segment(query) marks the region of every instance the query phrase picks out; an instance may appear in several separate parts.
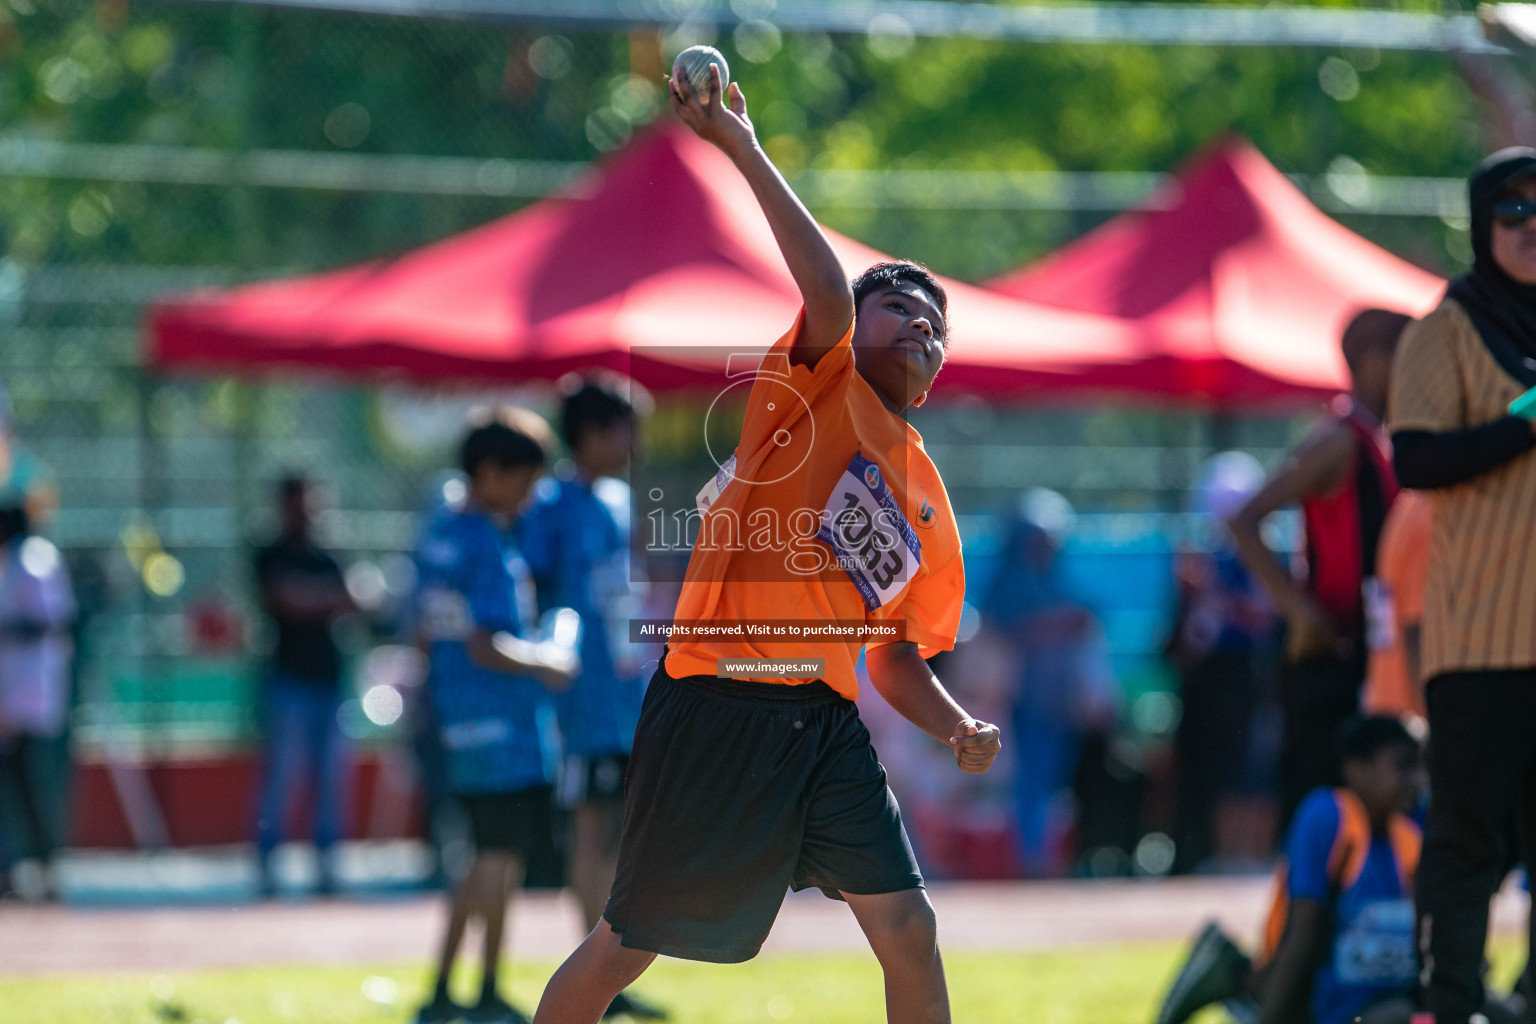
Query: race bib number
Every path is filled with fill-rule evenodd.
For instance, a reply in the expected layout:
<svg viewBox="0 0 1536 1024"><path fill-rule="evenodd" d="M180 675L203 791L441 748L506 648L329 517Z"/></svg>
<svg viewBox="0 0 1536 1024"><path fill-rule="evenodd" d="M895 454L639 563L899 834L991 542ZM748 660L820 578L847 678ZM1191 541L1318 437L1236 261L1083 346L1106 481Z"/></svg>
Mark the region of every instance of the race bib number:
<svg viewBox="0 0 1536 1024"><path fill-rule="evenodd" d="M737 460L734 453L721 465L717 472L696 495L696 506L701 516L707 513L712 506L718 501L725 488L734 477Z"/></svg>
<svg viewBox="0 0 1536 1024"><path fill-rule="evenodd" d="M1390 589L1385 582L1375 577L1366 577L1362 583L1362 594L1366 620L1368 648L1374 651L1388 650L1396 644L1396 617L1393 597Z"/></svg>
<svg viewBox="0 0 1536 1024"><path fill-rule="evenodd" d="M892 602L914 576L921 563L921 545L877 465L857 453L835 485L823 512L817 536L831 547L837 563L859 591L869 612Z"/></svg>
<svg viewBox="0 0 1536 1024"><path fill-rule="evenodd" d="M1411 984L1416 975L1414 908L1411 899L1373 901L1363 907L1346 929L1339 935L1335 947L1335 972L1344 984L1379 985Z"/></svg>

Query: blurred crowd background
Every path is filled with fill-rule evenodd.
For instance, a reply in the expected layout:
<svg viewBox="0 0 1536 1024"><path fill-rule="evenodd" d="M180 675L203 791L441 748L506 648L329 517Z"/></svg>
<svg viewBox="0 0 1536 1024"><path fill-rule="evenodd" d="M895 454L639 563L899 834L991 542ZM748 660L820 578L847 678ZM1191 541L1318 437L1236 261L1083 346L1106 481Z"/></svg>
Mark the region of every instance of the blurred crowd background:
<svg viewBox="0 0 1536 1024"><path fill-rule="evenodd" d="M547 384L490 390L291 376L181 377L146 366L142 321L146 304L167 293L328 268L408 249L493 219L557 189L664 111L664 56L698 40L721 47L748 91L760 137L822 223L966 281L990 278L1046 253L1152 193L1162 175L1222 132L1245 136L1343 224L1431 271L1455 275L1471 261L1461 177L1509 128L1487 98L1529 88L1470 56L1414 49L1042 43L919 35L897 17L853 35L776 28L770 0L737 0L719 25L680 2L667 32L513 20L491 24L235 4L8 0L0 5L0 430L0 504L25 506L36 531L61 551L74 595L66 714L28 750L53 844L65 848L158 849L236 844L253 838L258 670L273 638L259 611L251 558L277 530L277 481L299 471L318 484L317 537L339 557L356 611L335 627L347 667L340 723L351 747L347 837L382 841L422 835L426 814L411 715L417 675L402 617L421 518L463 486L444 471L470 405L494 396L551 413L558 397ZM1316 408L1151 407L1108 401L1001 403L948 394L912 415L949 487L965 539L969 606L960 646L939 670L979 713L1016 726L1008 758L979 788L925 768L949 755L911 729L884 729L884 707L864 710L932 875L962 877L1153 874L1241 869L1266 862L1273 844L1278 657L1273 618L1233 567L1220 521L1309 426ZM644 460L692 480L712 473L700 428L708 397L664 399L643 425ZM1214 657L1244 662L1247 681L1225 706L1191 716L1181 689ZM1206 788L1174 771L1180 733L1233 734L1239 748L1212 753L1221 784ZM1296 546L1294 517L1276 517L1267 540L1284 557ZM26 808L8 791L0 808L12 840ZM1026 636L1010 626L1026 614L1045 624ZM1444 4L1399 3L1393 9L1439 13Z"/></svg>

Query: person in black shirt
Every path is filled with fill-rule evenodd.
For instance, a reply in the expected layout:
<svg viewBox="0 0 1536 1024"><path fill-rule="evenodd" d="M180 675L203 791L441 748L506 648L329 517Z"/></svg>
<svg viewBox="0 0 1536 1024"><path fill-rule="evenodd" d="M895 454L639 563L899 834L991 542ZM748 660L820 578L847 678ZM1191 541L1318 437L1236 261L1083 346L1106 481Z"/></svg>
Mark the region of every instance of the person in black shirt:
<svg viewBox="0 0 1536 1024"><path fill-rule="evenodd" d="M280 483L281 532L276 541L256 552L255 571L260 601L275 634L275 649L261 681L260 707L265 745L256 830L262 895L275 894L272 854L283 837L296 784L302 775L315 787L314 840L319 857L321 893L334 890L329 850L339 835L345 802L346 754L337 715L342 695L342 657L331 632L335 619L355 609L336 559L316 545L311 536L311 489L308 480L292 475Z"/></svg>

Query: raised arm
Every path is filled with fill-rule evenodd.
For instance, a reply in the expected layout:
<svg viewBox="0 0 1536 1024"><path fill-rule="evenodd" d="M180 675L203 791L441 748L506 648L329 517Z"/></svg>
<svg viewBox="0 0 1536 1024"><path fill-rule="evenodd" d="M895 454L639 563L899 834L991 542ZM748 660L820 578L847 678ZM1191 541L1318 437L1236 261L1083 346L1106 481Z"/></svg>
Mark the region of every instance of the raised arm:
<svg viewBox="0 0 1536 1024"><path fill-rule="evenodd" d="M748 183L766 217L805 305L805 321L790 353L791 362L813 368L821 355L844 336L854 316L853 294L845 272L818 225L758 144L740 87L734 82L729 85L729 104L722 100L719 67L711 65L708 97L697 96L683 76L673 76L668 90L673 111L691 130L729 156Z"/></svg>

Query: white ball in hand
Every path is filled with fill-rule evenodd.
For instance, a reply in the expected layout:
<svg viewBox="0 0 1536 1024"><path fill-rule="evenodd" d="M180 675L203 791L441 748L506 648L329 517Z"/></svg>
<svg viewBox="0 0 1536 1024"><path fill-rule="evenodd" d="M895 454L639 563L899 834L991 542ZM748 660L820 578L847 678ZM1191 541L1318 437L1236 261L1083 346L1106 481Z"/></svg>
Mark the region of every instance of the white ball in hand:
<svg viewBox="0 0 1536 1024"><path fill-rule="evenodd" d="M680 52L673 64L673 76L685 78L699 101L704 104L708 100L710 83L709 67L712 63L720 68L722 97L729 82L729 69L726 59L720 51L707 45L694 45Z"/></svg>

